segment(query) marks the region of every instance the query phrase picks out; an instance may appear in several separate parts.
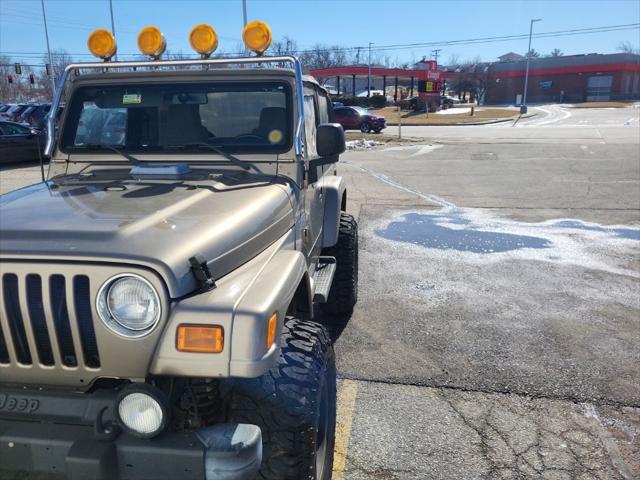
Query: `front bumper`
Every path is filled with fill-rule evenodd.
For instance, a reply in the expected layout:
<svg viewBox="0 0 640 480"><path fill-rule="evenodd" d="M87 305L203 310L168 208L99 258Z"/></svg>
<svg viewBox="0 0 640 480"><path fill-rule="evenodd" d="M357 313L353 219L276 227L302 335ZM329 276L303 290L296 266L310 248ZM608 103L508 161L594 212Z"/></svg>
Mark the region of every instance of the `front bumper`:
<svg viewBox="0 0 640 480"><path fill-rule="evenodd" d="M107 398L68 399L66 412L55 414L51 411L64 395L30 393L28 400L32 403L20 403L26 408L7 413L7 398L22 400L15 395L0 389L0 398L3 394L5 408L0 408L0 478L3 471L35 472L63 476L71 480L214 480L241 480L253 478L260 466L262 457L261 431L257 426L244 424L219 424L193 432L166 432L150 440L140 439L124 433L108 439L96 433L96 426L86 421L94 416L93 411L108 402ZM69 423L72 417L81 421Z"/></svg>

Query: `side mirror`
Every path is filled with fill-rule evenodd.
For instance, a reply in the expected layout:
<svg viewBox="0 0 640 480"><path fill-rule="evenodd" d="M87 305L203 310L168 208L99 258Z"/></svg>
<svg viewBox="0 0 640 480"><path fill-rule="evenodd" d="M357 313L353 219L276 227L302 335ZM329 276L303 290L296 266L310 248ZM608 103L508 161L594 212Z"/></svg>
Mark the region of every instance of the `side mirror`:
<svg viewBox="0 0 640 480"><path fill-rule="evenodd" d="M344 131L341 125L337 123L326 123L318 126L316 133L316 149L320 158L314 159L309 161L309 183L315 183L318 179L317 168L321 166L334 163L338 161L338 155L344 152L346 148Z"/></svg>
<svg viewBox="0 0 640 480"><path fill-rule="evenodd" d="M29 137L30 135L30 137L37 136L39 135L39 131L35 129L30 129Z"/></svg>
<svg viewBox="0 0 640 480"><path fill-rule="evenodd" d="M344 131L342 126L337 123L325 123L327 124L322 124L317 127L316 146L318 155L322 157L329 157L338 155L344 152L346 148Z"/></svg>

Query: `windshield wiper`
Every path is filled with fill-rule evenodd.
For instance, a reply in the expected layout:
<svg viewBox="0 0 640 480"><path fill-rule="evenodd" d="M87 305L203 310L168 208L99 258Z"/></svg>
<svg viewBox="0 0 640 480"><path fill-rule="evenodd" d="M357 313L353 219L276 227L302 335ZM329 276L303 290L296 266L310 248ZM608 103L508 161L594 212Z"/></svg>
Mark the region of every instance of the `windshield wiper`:
<svg viewBox="0 0 640 480"><path fill-rule="evenodd" d="M249 170L253 168L255 170L259 173L262 173L257 167L250 163L243 161L231 154L216 146L206 143L199 143L194 143L179 145L170 145L169 148L179 148L200 147L209 149L222 156L237 166L245 170Z"/></svg>
<svg viewBox="0 0 640 480"><path fill-rule="evenodd" d="M128 160L128 161L134 165L143 165L148 162L142 161L128 153L120 149L110 145L98 144L84 144L74 146L74 148L79 149L103 149L111 151L116 153Z"/></svg>

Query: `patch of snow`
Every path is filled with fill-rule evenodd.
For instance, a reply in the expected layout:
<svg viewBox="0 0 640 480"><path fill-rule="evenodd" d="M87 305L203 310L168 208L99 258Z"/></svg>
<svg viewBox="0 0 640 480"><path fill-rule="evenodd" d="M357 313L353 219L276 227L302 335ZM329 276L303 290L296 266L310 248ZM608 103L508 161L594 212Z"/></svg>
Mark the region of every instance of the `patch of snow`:
<svg viewBox="0 0 640 480"><path fill-rule="evenodd" d="M363 150L373 148L379 145L383 145L382 141L381 143L374 140L362 139L347 141L346 144L346 150Z"/></svg>
<svg viewBox="0 0 640 480"><path fill-rule="evenodd" d="M445 110L441 110L437 112L435 112L435 114L440 115L459 114L470 113L472 108L468 107L461 107L459 108L449 108Z"/></svg>

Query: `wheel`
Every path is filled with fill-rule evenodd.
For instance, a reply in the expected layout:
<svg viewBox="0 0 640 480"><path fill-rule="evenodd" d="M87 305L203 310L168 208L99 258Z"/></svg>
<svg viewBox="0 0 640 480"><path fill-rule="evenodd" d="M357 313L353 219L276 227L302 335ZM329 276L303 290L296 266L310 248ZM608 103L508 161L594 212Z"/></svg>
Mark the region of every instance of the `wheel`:
<svg viewBox="0 0 640 480"><path fill-rule="evenodd" d="M322 252L322 256L332 256L336 258L336 270L327 302L321 305L322 310L328 313L350 315L357 301L358 285L358 227L355 218L347 213L341 212L338 236L338 240L335 246L326 248Z"/></svg>
<svg viewBox="0 0 640 480"><path fill-rule="evenodd" d="M261 428L263 439L263 462L257 479L278 480L330 480L332 472L336 416L336 382L335 357L332 344L324 326L314 322L287 316L281 338L282 350L278 362L267 374L255 379L235 379L223 382L223 396L226 400L226 421L255 424Z"/></svg>
<svg viewBox="0 0 640 480"><path fill-rule="evenodd" d="M369 125L365 122L362 122L360 126L360 131L363 133L367 133L371 131L371 129Z"/></svg>

